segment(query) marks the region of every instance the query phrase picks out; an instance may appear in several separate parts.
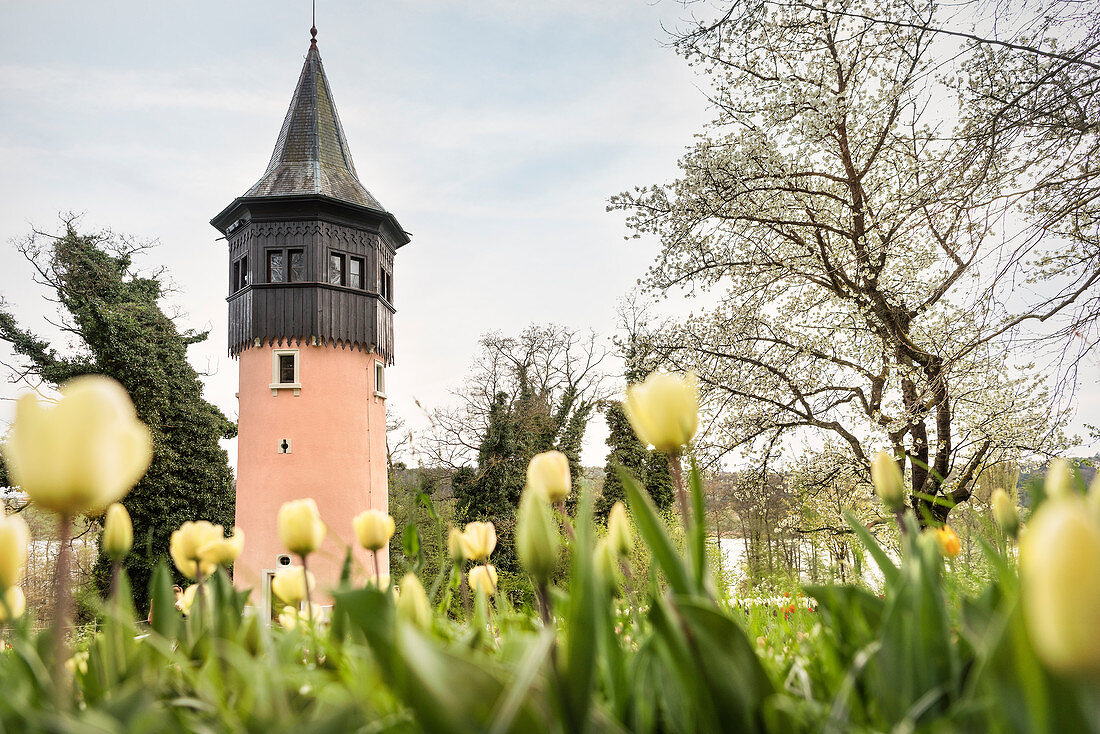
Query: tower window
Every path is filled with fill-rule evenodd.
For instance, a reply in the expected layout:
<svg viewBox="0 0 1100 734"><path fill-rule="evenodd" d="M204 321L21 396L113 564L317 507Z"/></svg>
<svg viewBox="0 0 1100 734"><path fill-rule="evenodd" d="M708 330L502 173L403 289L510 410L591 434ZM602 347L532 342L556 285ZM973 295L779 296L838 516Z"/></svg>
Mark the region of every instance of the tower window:
<svg viewBox="0 0 1100 734"><path fill-rule="evenodd" d="M273 250L268 252L268 282L275 283L279 283L286 282L286 269L284 252L281 250Z"/></svg>
<svg viewBox="0 0 1100 734"><path fill-rule="evenodd" d="M290 267L290 282L301 282L306 280L306 269L304 251L303 249L291 249L288 251Z"/></svg>
<svg viewBox="0 0 1100 734"><path fill-rule="evenodd" d="M295 248L293 249L271 249L267 251L267 283L302 282L306 280L306 269L304 249Z"/></svg>
<svg viewBox="0 0 1100 734"><path fill-rule="evenodd" d="M231 274L231 292L239 291L247 285L249 281L248 264L248 257L244 256L233 262Z"/></svg>
<svg viewBox="0 0 1100 734"><path fill-rule="evenodd" d="M363 258L351 257L349 261L349 269L348 286L361 290L364 286L363 280L364 264Z"/></svg>
<svg viewBox="0 0 1100 734"><path fill-rule="evenodd" d="M385 398L385 378L384 363L380 361L375 361L375 381L374 392L375 396Z"/></svg>
<svg viewBox="0 0 1100 734"><path fill-rule="evenodd" d="M296 380L296 362L295 355L287 354L282 354L278 356L279 362L279 380L280 384L293 384Z"/></svg>
<svg viewBox="0 0 1100 734"><path fill-rule="evenodd" d="M392 282L392 277L385 267L380 266L379 273L379 291L381 296L387 301L393 303Z"/></svg>
<svg viewBox="0 0 1100 734"><path fill-rule="evenodd" d="M293 350L274 350L273 355L272 382L270 386L273 395L277 395L278 389L283 388L293 388L295 396L299 394L300 384L299 350Z"/></svg>
<svg viewBox="0 0 1100 734"><path fill-rule="evenodd" d="M336 253L329 253L328 283L336 285L345 285L345 255Z"/></svg>

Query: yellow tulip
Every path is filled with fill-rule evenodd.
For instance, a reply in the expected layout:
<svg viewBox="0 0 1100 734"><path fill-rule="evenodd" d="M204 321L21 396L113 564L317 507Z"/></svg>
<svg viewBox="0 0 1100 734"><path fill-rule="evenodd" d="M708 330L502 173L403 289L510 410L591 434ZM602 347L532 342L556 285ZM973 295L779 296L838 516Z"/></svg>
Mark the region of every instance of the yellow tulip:
<svg viewBox="0 0 1100 734"><path fill-rule="evenodd" d="M1020 521L1018 511L1015 503L1003 489L998 489L993 492L991 499L992 511L994 519L1003 532L1010 537L1016 537L1019 530Z"/></svg>
<svg viewBox="0 0 1100 734"><path fill-rule="evenodd" d="M287 502L280 507L277 518L278 531L283 544L290 552L301 556L305 556L317 550L323 541L326 534L326 527L320 517L316 503L311 497Z"/></svg>
<svg viewBox="0 0 1100 734"><path fill-rule="evenodd" d="M25 610L25 597L21 588L17 586L10 586L0 596L0 623L17 619L22 616Z"/></svg>
<svg viewBox="0 0 1100 734"><path fill-rule="evenodd" d="M291 566L278 569L271 583L271 588L274 594L285 604L296 607L307 599L307 578L310 591L316 589L315 582L312 572L308 572L301 566Z"/></svg>
<svg viewBox="0 0 1100 734"><path fill-rule="evenodd" d="M25 565L30 534L26 522L20 516L0 516L0 591L18 585L22 577Z"/></svg>
<svg viewBox="0 0 1100 734"><path fill-rule="evenodd" d="M941 553L945 557L957 557L961 551L961 542L954 530L949 526L945 525L935 531L935 537Z"/></svg>
<svg viewBox="0 0 1100 734"><path fill-rule="evenodd" d="M313 605L310 613L302 609L288 606L281 611L278 617L279 624L285 629L292 630L303 624L308 624L311 620L314 625L324 621L324 610L319 605Z"/></svg>
<svg viewBox="0 0 1100 734"><path fill-rule="evenodd" d="M624 406L625 413L639 439L666 454L677 454L692 440L698 428L698 382L693 372L685 376L663 373L653 373L642 383L628 386Z"/></svg>
<svg viewBox="0 0 1100 734"><path fill-rule="evenodd" d="M473 567L468 574L469 587L476 592L491 595L495 593L497 581L497 573L493 565L487 564Z"/></svg>
<svg viewBox="0 0 1100 734"><path fill-rule="evenodd" d="M369 509L360 513L353 518L353 527L360 543L365 549L376 551L386 546L393 535L395 530L395 524L393 518L386 513L379 510Z"/></svg>
<svg viewBox="0 0 1100 734"><path fill-rule="evenodd" d="M1100 673L1100 637L1097 633L1097 622L1100 618L1100 520L1092 516L1083 498L1069 496L1044 502L1036 512L1020 540L1020 563L1025 619L1032 643L1038 656L1048 667L1063 673Z"/></svg>
<svg viewBox="0 0 1100 734"><path fill-rule="evenodd" d="M465 557L470 560L479 561L487 559L495 549L496 541L495 527L492 522L471 522L466 525L462 538L462 546Z"/></svg>
<svg viewBox="0 0 1100 734"><path fill-rule="evenodd" d="M448 553L453 563L458 564L465 560L465 556L462 539L464 534L456 528L451 527L448 536Z"/></svg>
<svg viewBox="0 0 1100 734"><path fill-rule="evenodd" d="M904 481L901 470L893 457L885 452L879 452L872 461L871 468L871 475L875 491L885 506L892 511L897 511L903 509L905 505L904 490Z"/></svg>
<svg viewBox="0 0 1100 734"><path fill-rule="evenodd" d="M198 550L203 560L216 565L228 566L233 563L243 550L245 540L243 530L234 526L232 536L227 538L220 534ZM214 526L220 530L220 526Z"/></svg>
<svg viewBox="0 0 1100 734"><path fill-rule="evenodd" d="M551 504L556 504L564 500L569 494L571 490L571 480L568 459L561 451L548 451L534 456L529 463L527 470L527 487L542 493Z"/></svg>
<svg viewBox="0 0 1100 734"><path fill-rule="evenodd" d="M524 568L538 585L546 584L557 565L560 545L560 536L557 523L542 491L529 485L521 497L517 514L515 534L515 547L517 555Z"/></svg>
<svg viewBox="0 0 1100 734"><path fill-rule="evenodd" d="M1065 498L1074 495L1074 477L1072 468L1068 461L1058 457L1049 464L1044 481L1044 491L1049 498Z"/></svg>
<svg viewBox="0 0 1100 734"><path fill-rule="evenodd" d="M90 655L88 650L84 650L76 653L66 661L65 666L68 671L74 675L78 674L85 675L88 671L88 662Z"/></svg>
<svg viewBox="0 0 1100 734"><path fill-rule="evenodd" d="M381 590L385 590L389 587L390 577L388 573L383 573L378 576L371 574L366 577L366 586L372 586Z"/></svg>
<svg viewBox="0 0 1100 734"><path fill-rule="evenodd" d="M152 438L149 429L137 419L133 405L125 390L114 380L101 376L85 376L69 381L61 390L60 400L50 408L40 404L36 395L26 395L19 399L10 436L2 448L12 479L39 506L64 515L99 512L126 494L147 470L152 457Z"/></svg>
<svg viewBox="0 0 1100 734"><path fill-rule="evenodd" d="M633 540L631 526L627 514L625 505L620 500L612 506L608 519L608 531L607 536L614 551L620 556L629 555L633 549Z"/></svg>
<svg viewBox="0 0 1100 734"><path fill-rule="evenodd" d="M197 522L187 521L170 536L169 553L177 569L186 577L195 580L209 576L216 568L217 564L204 552L214 543L222 539L224 535L222 526L202 520Z"/></svg>
<svg viewBox="0 0 1100 734"><path fill-rule="evenodd" d="M278 614L278 621L281 627L288 630L292 630L296 628L299 622L298 611L296 608L287 606Z"/></svg>
<svg viewBox="0 0 1100 734"><path fill-rule="evenodd" d="M400 593L395 603L397 616L401 618L420 629L427 629L431 626L432 616L431 605L423 586L417 577L410 573L403 577L400 584Z"/></svg>
<svg viewBox="0 0 1100 734"><path fill-rule="evenodd" d="M107 511L101 541L101 548L106 555L114 561L118 561L125 557L131 549L133 540L133 530L130 515L124 506L116 502L111 505Z"/></svg>

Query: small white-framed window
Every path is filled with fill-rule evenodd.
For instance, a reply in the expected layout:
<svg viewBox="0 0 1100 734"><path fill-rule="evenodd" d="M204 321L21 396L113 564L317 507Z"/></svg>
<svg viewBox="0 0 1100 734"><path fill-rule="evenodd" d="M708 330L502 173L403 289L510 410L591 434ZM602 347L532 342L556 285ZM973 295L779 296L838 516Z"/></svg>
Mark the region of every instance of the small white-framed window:
<svg viewBox="0 0 1100 734"><path fill-rule="evenodd" d="M385 366L383 362L376 360L374 364L374 393L375 397L386 398L385 385Z"/></svg>
<svg viewBox="0 0 1100 734"><path fill-rule="evenodd" d="M279 389L293 389L296 396L300 394L300 359L299 350L295 349L291 350L273 350L273 364L272 381L270 387L273 395L277 395Z"/></svg>

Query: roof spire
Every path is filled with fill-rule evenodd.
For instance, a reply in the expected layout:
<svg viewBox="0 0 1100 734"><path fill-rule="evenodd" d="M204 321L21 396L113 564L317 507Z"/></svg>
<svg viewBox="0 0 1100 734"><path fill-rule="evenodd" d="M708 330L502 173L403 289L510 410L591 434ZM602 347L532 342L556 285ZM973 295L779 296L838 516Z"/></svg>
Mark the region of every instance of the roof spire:
<svg viewBox="0 0 1100 734"><path fill-rule="evenodd" d="M245 197L312 195L325 196L378 211L385 211L383 207L359 181L315 40L306 56L301 73L268 166L262 178L246 192Z"/></svg>
<svg viewBox="0 0 1100 734"><path fill-rule="evenodd" d="M312 5L312 26L310 30L311 36L311 45L316 45L317 28L316 27L315 16L316 0L313 0Z"/></svg>

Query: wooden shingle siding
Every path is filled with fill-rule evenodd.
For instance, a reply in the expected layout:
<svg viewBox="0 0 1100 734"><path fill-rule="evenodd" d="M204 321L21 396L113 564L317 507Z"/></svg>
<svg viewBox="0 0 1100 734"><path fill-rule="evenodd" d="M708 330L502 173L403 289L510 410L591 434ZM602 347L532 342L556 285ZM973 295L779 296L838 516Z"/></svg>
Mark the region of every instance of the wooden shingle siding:
<svg viewBox="0 0 1100 734"><path fill-rule="evenodd" d="M372 346L389 364L393 364L393 310L378 299L375 293L322 283L270 284L258 283L247 287L229 299L229 352L235 356L259 339L262 344L309 343L311 337L316 337L319 343L334 343L357 349L368 349Z"/></svg>
<svg viewBox="0 0 1100 734"><path fill-rule="evenodd" d="M393 249L379 232L328 221L246 221L229 237L230 264L244 254L248 254L251 272L249 285L229 297L229 353L235 356L258 341L265 344L309 343L310 339L354 349L375 349L389 364L393 363L393 307L379 297L377 276L374 269L380 261L392 269ZM305 282L267 283L267 252L271 249L287 250L291 248L304 249L307 268ZM363 289L329 284L327 267L329 252L364 258L365 269Z"/></svg>

